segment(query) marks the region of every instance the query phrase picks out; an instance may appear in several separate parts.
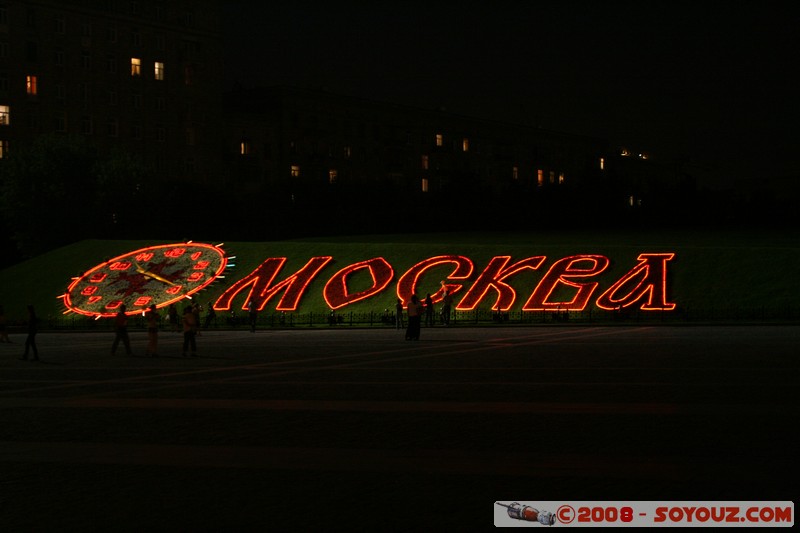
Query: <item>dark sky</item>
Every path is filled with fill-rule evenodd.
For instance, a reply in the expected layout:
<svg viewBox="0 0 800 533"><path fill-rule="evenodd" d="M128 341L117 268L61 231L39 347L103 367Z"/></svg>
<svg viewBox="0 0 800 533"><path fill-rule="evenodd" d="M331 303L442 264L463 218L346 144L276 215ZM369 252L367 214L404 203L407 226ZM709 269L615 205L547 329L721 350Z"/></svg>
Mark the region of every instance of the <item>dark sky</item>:
<svg viewBox="0 0 800 533"><path fill-rule="evenodd" d="M666 1L479 1L394 0L324 2L299 0L280 4L242 1L225 2L223 26L228 38L228 79L249 86L278 84L325 89L337 93L428 108L444 108L455 113L534 125L556 130L599 137L652 153L654 158L687 157L738 176L800 175L798 121L800 117L797 76L800 65L800 12L791 2L753 1L700 2Z"/></svg>

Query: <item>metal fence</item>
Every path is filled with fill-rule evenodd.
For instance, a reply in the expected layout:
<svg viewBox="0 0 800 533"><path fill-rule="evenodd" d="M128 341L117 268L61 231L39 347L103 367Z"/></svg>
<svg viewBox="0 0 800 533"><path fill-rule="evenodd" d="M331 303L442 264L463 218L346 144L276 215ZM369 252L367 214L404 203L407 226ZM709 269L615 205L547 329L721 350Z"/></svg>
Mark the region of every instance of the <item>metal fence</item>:
<svg viewBox="0 0 800 533"><path fill-rule="evenodd" d="M582 324L587 325L629 324L668 325L714 322L763 322L800 323L800 307L775 308L764 307L759 309L721 308L699 309L678 309L671 311L643 311L639 310L607 311L592 309L581 311L522 311L496 312L489 310L455 311L451 313L449 326L463 327L472 326L517 325L521 326ZM255 323L257 328L319 328L374 327L393 328L397 327L394 313L380 312L310 312L306 313L260 312ZM110 319L96 320L80 315L41 318L40 330L112 330L114 321ZM247 312L226 314L218 313L215 319L206 327L203 315L200 328L226 330L247 329L251 327ZM129 318L130 330L146 329L144 318L138 315ZM443 326L443 318L436 313L433 326ZM161 329L170 329L166 318L162 318ZM14 329L22 329L22 325L17 325ZM424 314L421 322L426 325ZM402 323L407 324L405 316Z"/></svg>

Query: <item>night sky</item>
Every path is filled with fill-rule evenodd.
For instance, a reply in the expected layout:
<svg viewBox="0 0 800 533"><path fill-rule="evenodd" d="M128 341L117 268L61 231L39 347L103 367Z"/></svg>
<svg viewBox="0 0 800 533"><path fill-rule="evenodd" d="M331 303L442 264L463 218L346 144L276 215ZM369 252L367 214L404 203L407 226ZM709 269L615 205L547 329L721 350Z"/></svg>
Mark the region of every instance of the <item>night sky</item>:
<svg viewBox="0 0 800 533"><path fill-rule="evenodd" d="M797 153L799 114L797 72L800 61L800 11L789 2L575 1L542 2L533 1L373 1L355 2L225 2L223 27L228 39L228 80L247 87L276 84L323 89L336 93L530 125L603 138L638 151L650 151L654 160L686 159L736 178L800 175Z"/></svg>

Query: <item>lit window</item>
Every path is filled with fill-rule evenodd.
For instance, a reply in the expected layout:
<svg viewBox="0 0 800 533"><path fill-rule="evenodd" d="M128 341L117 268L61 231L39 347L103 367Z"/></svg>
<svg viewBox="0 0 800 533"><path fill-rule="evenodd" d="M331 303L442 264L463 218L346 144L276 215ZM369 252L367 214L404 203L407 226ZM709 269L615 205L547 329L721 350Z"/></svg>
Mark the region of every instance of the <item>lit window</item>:
<svg viewBox="0 0 800 533"><path fill-rule="evenodd" d="M599 161L599 166L600 170L604 170L604 158L600 158Z"/></svg>
<svg viewBox="0 0 800 533"><path fill-rule="evenodd" d="M421 158L421 168L426 171L429 167L429 159L428 155L422 155Z"/></svg>
<svg viewBox="0 0 800 533"><path fill-rule="evenodd" d="M648 159L648 155L645 153L640 153L639 156L640 159L644 159L644 160Z"/></svg>
<svg viewBox="0 0 800 533"><path fill-rule="evenodd" d="M426 193L429 192L429 180L426 178L422 178L421 182L421 186L422 192Z"/></svg>
<svg viewBox="0 0 800 533"><path fill-rule="evenodd" d="M26 78L26 90L28 95L34 95L38 94L37 76L33 75L27 75Z"/></svg>
<svg viewBox="0 0 800 533"><path fill-rule="evenodd" d="M463 138L462 143L462 151L466 152L469 151L469 139L467 138Z"/></svg>
<svg viewBox="0 0 800 533"><path fill-rule="evenodd" d="M137 58L131 58L131 76L133 76L137 77L141 75L141 59Z"/></svg>
<svg viewBox="0 0 800 533"><path fill-rule="evenodd" d="M563 172L561 173L559 173L558 179L558 183L561 184L563 184L565 179L565 176Z"/></svg>
<svg viewBox="0 0 800 533"><path fill-rule="evenodd" d="M338 171L335 169L330 169L328 173L329 175L329 183L334 185L337 181L338 175Z"/></svg>
<svg viewBox="0 0 800 533"><path fill-rule="evenodd" d="M620 154L621 156L626 157L630 155L629 151L627 149L623 148L622 147Z"/></svg>
<svg viewBox="0 0 800 533"><path fill-rule="evenodd" d="M513 166L515 167L512 167L512 177L514 180L518 180L519 178L519 170L517 166Z"/></svg>
<svg viewBox="0 0 800 533"><path fill-rule="evenodd" d="M438 148L439 147L443 146L443 135L441 134L436 134L435 139L435 144Z"/></svg>
<svg viewBox="0 0 800 533"><path fill-rule="evenodd" d="M154 71L155 80L163 81L164 79L164 63L162 62L155 62Z"/></svg>
<svg viewBox="0 0 800 533"><path fill-rule="evenodd" d="M9 106L0 105L0 125L10 125L10 110Z"/></svg>
<svg viewBox="0 0 800 533"><path fill-rule="evenodd" d="M550 171L549 174L549 180L551 184L554 184L555 182L555 173L554 171Z"/></svg>
<svg viewBox="0 0 800 533"><path fill-rule="evenodd" d="M291 165L291 176L294 177L299 177L300 175L300 169L299 165Z"/></svg>
<svg viewBox="0 0 800 533"><path fill-rule="evenodd" d="M0 140L0 159L2 159L6 157L8 152L8 141L6 140Z"/></svg>
<svg viewBox="0 0 800 533"><path fill-rule="evenodd" d="M243 139L240 143L240 155L249 155L251 149L249 141Z"/></svg>
<svg viewBox="0 0 800 533"><path fill-rule="evenodd" d="M538 169L537 172L537 185L541 188L544 184L544 172L542 169Z"/></svg>

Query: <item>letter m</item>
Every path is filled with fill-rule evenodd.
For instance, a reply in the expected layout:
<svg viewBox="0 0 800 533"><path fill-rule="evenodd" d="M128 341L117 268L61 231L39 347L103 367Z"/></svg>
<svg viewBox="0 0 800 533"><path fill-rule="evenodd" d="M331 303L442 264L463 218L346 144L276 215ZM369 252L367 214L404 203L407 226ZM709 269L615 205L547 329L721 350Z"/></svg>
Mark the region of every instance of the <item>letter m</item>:
<svg viewBox="0 0 800 533"><path fill-rule="evenodd" d="M249 289L249 291L242 308L246 310L249 300L255 300L259 310L263 310L267 302L280 291L286 290L275 309L279 311L295 311L308 285L319 272L333 258L329 256L311 258L300 270L280 282L272 284L287 258L270 258L266 260L247 276L233 284L218 298L213 307L217 310L229 310L235 297L240 293Z"/></svg>

